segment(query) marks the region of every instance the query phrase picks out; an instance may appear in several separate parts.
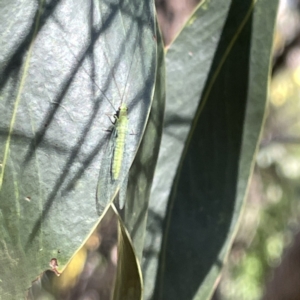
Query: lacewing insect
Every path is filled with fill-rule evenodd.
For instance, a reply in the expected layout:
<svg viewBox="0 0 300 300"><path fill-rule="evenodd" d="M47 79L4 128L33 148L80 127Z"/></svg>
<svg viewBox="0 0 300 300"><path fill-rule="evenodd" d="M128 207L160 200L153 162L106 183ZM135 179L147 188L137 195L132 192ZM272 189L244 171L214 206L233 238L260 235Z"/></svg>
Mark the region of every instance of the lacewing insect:
<svg viewBox="0 0 300 300"><path fill-rule="evenodd" d="M115 116L116 123L115 124L115 144L113 157L112 170L112 175L114 180L118 180L119 178L122 164L124 153L125 140L128 128L128 124L127 109L126 105L123 102L120 107Z"/></svg>
<svg viewBox="0 0 300 300"><path fill-rule="evenodd" d="M121 93L119 88L115 79L114 72L112 72L115 83L121 102L119 109L115 111L114 118L112 133L109 143L111 143L112 160L110 166L110 177L111 181L107 183L111 183L113 185L118 185L119 189L118 202L120 210L124 208L126 197L126 191L128 179L128 174L123 177L123 170L128 173L130 169L126 170L129 165L127 154L126 143L126 139L128 132L128 126L129 122L128 115L128 109L126 105L125 100L127 96L128 83L133 62L134 58L135 48L134 51L129 68L128 74L126 79L123 93ZM98 186L97 197L98 197L100 193L103 193L103 190L107 188L106 186L102 186L102 190L100 185ZM109 200L111 197L110 192L104 194ZM101 214L101 205L98 205L98 213ZM103 173L107 180L108 178L107 174ZM108 61L106 54L105 56L107 63ZM102 92L99 86L96 84L100 91ZM110 103L113 106L111 102L105 97Z"/></svg>
<svg viewBox="0 0 300 300"><path fill-rule="evenodd" d="M112 79L113 79L121 101L119 108L116 109L112 102L105 94L93 78L92 80L94 84L108 102L115 112L111 121L113 125L111 132L111 135L107 147L110 151L105 150L103 161L107 159L107 151L111 156L111 161L109 165L109 170L103 170L103 168L108 168L107 164L103 163L101 165L99 182L102 180L106 183L98 184L96 206L99 215L103 211L108 202L110 201L111 195L110 189L114 190L114 186L119 188L119 208L122 209L125 204L127 181L128 183L128 175L123 176L123 170L127 172L130 171L125 168L129 166L127 159L126 152L126 139L128 132L128 126L129 122L128 115L128 108L124 101L127 97L127 92L131 70L134 59L135 48L131 60L123 92L121 93L114 74L114 69L112 69ZM91 77L87 70L82 66L83 71L90 77ZM108 65L109 65L108 57L104 54L105 59ZM105 181L101 176L107 177ZM108 199L103 201L104 197ZM99 200L101 197L101 203ZM105 205L101 204L105 202Z"/></svg>
<svg viewBox="0 0 300 300"><path fill-rule="evenodd" d="M118 196L119 204L119 208L121 209L125 206L126 190L128 179L128 174L123 180L122 176L122 169L127 166L126 157L126 148L125 150L126 142L126 138L128 131L128 122L129 122L127 114L128 109L125 103L122 103L121 105L114 115L114 120L113 125L114 125L109 143L111 143L112 153L112 160L110 165L110 169L111 183L115 183L119 184L119 198ZM101 193L101 188L98 187L98 193ZM110 192L105 196L110 198ZM101 207L98 207L98 211L101 211ZM123 182L119 182L122 178ZM104 175L107 176L107 174Z"/></svg>

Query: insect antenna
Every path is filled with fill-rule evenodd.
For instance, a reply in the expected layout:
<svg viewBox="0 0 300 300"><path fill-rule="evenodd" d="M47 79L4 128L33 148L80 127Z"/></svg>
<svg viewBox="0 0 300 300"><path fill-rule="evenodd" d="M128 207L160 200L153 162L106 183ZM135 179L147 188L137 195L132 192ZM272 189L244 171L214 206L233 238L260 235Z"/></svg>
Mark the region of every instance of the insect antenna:
<svg viewBox="0 0 300 300"><path fill-rule="evenodd" d="M114 110L115 111L117 111L113 104L106 95L105 93L100 87L97 83L91 76L83 65L84 64L82 64L85 58L84 56L81 62L81 67L86 74L93 80L93 82L95 85L100 91L104 97L108 102L110 105ZM77 61L80 62L76 57L76 56L72 49L69 47L68 42L63 35L61 35L65 42L69 50ZM114 78L114 73L113 76ZM89 47L88 48L89 50ZM106 55L105 56L106 58ZM107 61L107 58L106 59Z"/></svg>
<svg viewBox="0 0 300 300"><path fill-rule="evenodd" d="M112 70L112 75L116 86L121 100L121 104L123 102L124 96L126 92L128 82L130 75L130 74L132 67L135 54L135 52L137 47L135 44L134 50L130 64L130 65L127 77L125 83L125 87L123 93L123 95L121 92L117 83L117 82L114 71L114 67L111 67L111 65L107 56L105 52L104 51L104 56L108 65L109 65ZM116 111L116 115L118 112L119 111Z"/></svg>
<svg viewBox="0 0 300 300"><path fill-rule="evenodd" d="M126 88L128 93L127 85L130 75L132 67L135 54L135 52L137 47L135 44L134 52L132 56L132 59L130 65L129 70L125 84L125 88L122 96L121 98L123 103L123 98L126 92Z"/></svg>
<svg viewBox="0 0 300 300"><path fill-rule="evenodd" d="M121 100L121 104L122 104L124 97L125 93L126 95L126 89L128 92L128 83L130 76L131 71L134 59L135 54L137 47L137 43L136 41L134 48L134 50L130 64L130 65L127 77L125 83L125 87L123 93L121 93L121 92L117 83L117 82L114 71L114 66L111 66L111 65L107 56L104 50L104 56L108 65L109 65L111 70L112 70L112 75L117 89L119 94L119 96ZM118 114L119 108L117 111L116 109L116 114Z"/></svg>

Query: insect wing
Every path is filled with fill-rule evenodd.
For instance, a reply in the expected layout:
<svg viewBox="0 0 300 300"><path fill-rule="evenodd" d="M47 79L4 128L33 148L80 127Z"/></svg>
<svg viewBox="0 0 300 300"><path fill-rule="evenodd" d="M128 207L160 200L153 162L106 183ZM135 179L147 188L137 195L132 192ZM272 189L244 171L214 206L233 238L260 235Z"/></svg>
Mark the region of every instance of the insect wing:
<svg viewBox="0 0 300 300"><path fill-rule="evenodd" d="M100 216L103 212L109 203L112 197L112 188L113 183L111 175L111 162L110 157L112 157L114 149L114 143L116 132L115 127L113 127L110 136L109 136L106 150L104 151L104 155L101 162L101 166L100 171L98 184L97 188L96 203L97 214Z"/></svg>
<svg viewBox="0 0 300 300"><path fill-rule="evenodd" d="M118 205L119 209L123 209L125 202L129 170L132 151L129 149L128 140L129 137L128 132L128 121L126 115L124 120L116 118L116 121L112 129L109 140L107 150L104 154L102 161L96 200L97 212L100 216L108 204L116 194L119 189L119 201Z"/></svg>

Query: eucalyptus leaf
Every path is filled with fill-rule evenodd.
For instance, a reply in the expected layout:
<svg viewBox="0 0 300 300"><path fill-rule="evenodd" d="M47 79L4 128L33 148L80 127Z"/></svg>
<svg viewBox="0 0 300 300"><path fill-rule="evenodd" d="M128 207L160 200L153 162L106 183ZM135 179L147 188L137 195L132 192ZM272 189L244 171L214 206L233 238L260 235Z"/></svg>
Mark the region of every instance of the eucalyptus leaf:
<svg viewBox="0 0 300 300"><path fill-rule="evenodd" d="M203 2L191 17L182 31L168 50L166 57L167 83L167 95L166 112L161 149L151 194L150 206L143 272L145 280L145 299L210 299L235 234L248 183L253 167L253 161L263 122L269 75L273 33L278 1L220 1L216 0Z"/></svg>
<svg viewBox="0 0 300 300"><path fill-rule="evenodd" d="M124 179L134 157L146 123L153 95L156 67L156 49L153 2L135 1L41 1L38 6L35 2L24 0L0 6L1 20L3 24L1 56L0 83L1 90L0 147L1 172L0 177L0 295L5 299L21 299L32 280L49 267L49 261L54 257L58 259L59 267L63 268L96 225L102 212L96 210L96 189L101 186L102 175L109 176L107 169L113 158L108 148L112 125L110 119L122 102L126 102L131 123L128 130L137 133L125 141L130 149L122 175ZM110 193L99 191L97 200L102 204L103 211L112 199L107 199L106 195L114 196L119 188L119 184L106 186Z"/></svg>

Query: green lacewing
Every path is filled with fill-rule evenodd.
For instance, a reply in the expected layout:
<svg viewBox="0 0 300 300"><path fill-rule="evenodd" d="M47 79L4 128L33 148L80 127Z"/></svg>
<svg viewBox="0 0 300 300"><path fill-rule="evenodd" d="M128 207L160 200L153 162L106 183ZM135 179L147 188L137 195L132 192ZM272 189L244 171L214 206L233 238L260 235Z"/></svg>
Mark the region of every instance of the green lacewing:
<svg viewBox="0 0 300 300"><path fill-rule="evenodd" d="M119 208L121 209L125 206L126 191L128 179L128 174L124 175L124 171L129 172L129 164L126 153L126 138L128 134L128 126L129 122L128 115L128 108L124 101L127 97L127 92L129 84L129 80L135 54L136 47L135 45L128 71L128 74L125 83L123 93L120 91L114 72L114 66L112 69L111 74L120 98L121 102L117 110L111 100L107 97L105 93L91 76L84 66L81 66L82 70L90 77L94 84L115 112L111 119L113 126L111 133L107 148L105 151L100 168L100 175L96 197L96 206L99 216L114 195L116 189L119 189L119 195L118 199L119 203ZM110 66L108 58L104 51L103 53L108 66ZM111 158L109 165L105 162L110 156ZM68 48L75 58L76 56L70 48Z"/></svg>
<svg viewBox="0 0 300 300"><path fill-rule="evenodd" d="M108 155L111 155L111 161L108 168L107 164L101 163L100 175L96 198L96 205L99 216L113 196L115 188L119 188L118 202L120 210L124 208L125 203L127 183L128 181L128 175L123 176L123 170L129 172L127 168L129 164L126 154L126 139L128 132L128 126L129 122L128 115L128 108L124 101L127 96L126 90L127 88L134 56L133 54L123 93L121 93L115 78L114 73L112 73L119 96L121 100L121 104L117 110L115 109L113 104L93 79L95 85L103 95L110 105L115 111L112 122L113 126L107 148L111 151L105 151L103 161L107 159L107 152L111 152ZM89 76L88 72L83 68L84 72ZM107 63L108 61L106 54L105 56ZM106 177L103 180L102 176ZM104 183L100 184L101 180Z"/></svg>
<svg viewBox="0 0 300 300"><path fill-rule="evenodd" d="M123 159L124 153L125 140L128 128L127 106L123 103L122 103L119 109L115 115L115 125L114 123L116 135L115 138L115 144L113 157L112 170L112 175L114 180L118 180L120 175L121 167Z"/></svg>

